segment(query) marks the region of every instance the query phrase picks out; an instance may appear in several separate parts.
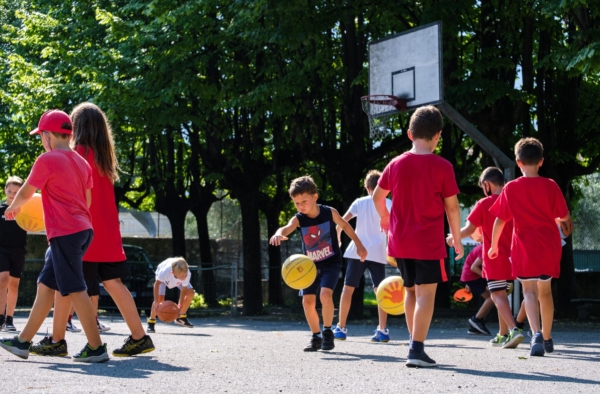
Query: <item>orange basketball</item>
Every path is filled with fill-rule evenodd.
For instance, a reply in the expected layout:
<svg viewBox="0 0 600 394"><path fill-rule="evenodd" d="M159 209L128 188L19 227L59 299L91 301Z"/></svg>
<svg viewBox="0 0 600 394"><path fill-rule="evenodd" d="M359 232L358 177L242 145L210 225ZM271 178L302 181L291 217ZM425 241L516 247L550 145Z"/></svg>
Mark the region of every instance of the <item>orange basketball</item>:
<svg viewBox="0 0 600 394"><path fill-rule="evenodd" d="M159 304L157 308L157 315L160 320L166 323L173 322L179 315L179 308L175 302L166 300Z"/></svg>
<svg viewBox="0 0 600 394"><path fill-rule="evenodd" d="M35 193L20 209L19 213L16 215L15 220L22 229L31 232L36 232L43 231L45 228L43 213L41 194Z"/></svg>

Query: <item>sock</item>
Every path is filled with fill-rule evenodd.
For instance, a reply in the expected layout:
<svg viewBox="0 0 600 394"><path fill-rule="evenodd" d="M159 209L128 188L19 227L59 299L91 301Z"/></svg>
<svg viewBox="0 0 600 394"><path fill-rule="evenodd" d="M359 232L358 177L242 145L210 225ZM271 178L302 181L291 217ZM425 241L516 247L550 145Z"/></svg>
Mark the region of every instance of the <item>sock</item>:
<svg viewBox="0 0 600 394"><path fill-rule="evenodd" d="M331 330L331 326L323 326L324 330Z"/></svg>
<svg viewBox="0 0 600 394"><path fill-rule="evenodd" d="M71 313L68 317L68 322L71 322L72 318L72 317Z"/></svg>
<svg viewBox="0 0 600 394"><path fill-rule="evenodd" d="M320 337L320 338L322 337L321 332L320 330L319 332L315 333L313 333L313 337Z"/></svg>
<svg viewBox="0 0 600 394"><path fill-rule="evenodd" d="M187 315L185 314L181 314L180 313L179 318L187 318Z"/></svg>
<svg viewBox="0 0 600 394"><path fill-rule="evenodd" d="M156 319L152 319L148 318L147 321L147 323L151 324L155 324L156 323Z"/></svg>
<svg viewBox="0 0 600 394"><path fill-rule="evenodd" d="M552 340L552 338L548 340L544 340L544 343L549 344Z"/></svg>
<svg viewBox="0 0 600 394"><path fill-rule="evenodd" d="M413 340L410 345L410 349L409 350L413 352L420 353L424 351L424 343L422 342L417 341Z"/></svg>

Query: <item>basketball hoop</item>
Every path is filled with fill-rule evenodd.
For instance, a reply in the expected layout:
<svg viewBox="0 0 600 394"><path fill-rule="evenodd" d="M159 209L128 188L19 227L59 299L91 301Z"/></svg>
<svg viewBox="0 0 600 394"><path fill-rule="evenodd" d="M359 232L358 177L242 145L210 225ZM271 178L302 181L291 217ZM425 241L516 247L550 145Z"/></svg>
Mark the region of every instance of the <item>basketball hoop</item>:
<svg viewBox="0 0 600 394"><path fill-rule="evenodd" d="M406 110L407 101L408 100L389 95L371 95L361 97L362 104L362 108L367 115L369 120L370 132L370 136L375 139L384 137L393 131L393 128L390 121L396 113Z"/></svg>

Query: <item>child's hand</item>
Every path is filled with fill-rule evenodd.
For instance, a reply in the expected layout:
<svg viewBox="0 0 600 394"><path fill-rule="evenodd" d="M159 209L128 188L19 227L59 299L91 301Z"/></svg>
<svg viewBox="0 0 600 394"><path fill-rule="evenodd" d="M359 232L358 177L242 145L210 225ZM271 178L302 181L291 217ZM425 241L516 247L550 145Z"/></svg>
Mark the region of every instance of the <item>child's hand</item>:
<svg viewBox="0 0 600 394"><path fill-rule="evenodd" d="M15 220L16 215L20 212L20 208L14 208L9 206L6 210L4 214L4 218L7 220Z"/></svg>
<svg viewBox="0 0 600 394"><path fill-rule="evenodd" d="M453 241L454 244L455 254L456 255L455 260L457 260L461 259L464 255L464 247L462 243L463 242L456 242L456 243Z"/></svg>
<svg viewBox="0 0 600 394"><path fill-rule="evenodd" d="M380 220L380 231L386 232L386 234L389 230L389 228L390 222L389 224L390 215L386 215L388 216L381 217Z"/></svg>
<svg viewBox="0 0 600 394"><path fill-rule="evenodd" d="M448 246L452 247L453 245L453 238L451 234L448 234L447 239L446 237L446 242Z"/></svg>
<svg viewBox="0 0 600 394"><path fill-rule="evenodd" d="M274 246L279 246L281 242L281 241L285 241L288 240L288 237L281 235L277 234L273 236L270 239L269 243Z"/></svg>
<svg viewBox="0 0 600 394"><path fill-rule="evenodd" d="M489 250L488 253L488 257L492 259L495 259L498 255L498 250L497 246L492 245Z"/></svg>
<svg viewBox="0 0 600 394"><path fill-rule="evenodd" d="M360 261L363 262L365 261L368 254L368 253L365 247L361 243L360 245L356 245L357 247L357 253L360 258Z"/></svg>
<svg viewBox="0 0 600 394"><path fill-rule="evenodd" d="M467 285L465 285L465 290L469 292L470 294L471 292L470 287Z"/></svg>

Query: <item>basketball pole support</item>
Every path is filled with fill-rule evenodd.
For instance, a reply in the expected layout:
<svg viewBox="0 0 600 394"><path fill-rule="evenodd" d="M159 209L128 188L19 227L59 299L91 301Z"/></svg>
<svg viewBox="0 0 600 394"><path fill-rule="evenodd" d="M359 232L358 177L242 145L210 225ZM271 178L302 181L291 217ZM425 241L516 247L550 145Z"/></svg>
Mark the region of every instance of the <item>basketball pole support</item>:
<svg viewBox="0 0 600 394"><path fill-rule="evenodd" d="M492 157L496 165L502 168L504 173L505 183L515 179L515 161L512 160L486 137L454 108L448 103L444 101L437 105L441 112L446 116L463 131L468 135L487 153ZM511 306L513 314L518 313L521 303L521 288L519 280L514 281Z"/></svg>

